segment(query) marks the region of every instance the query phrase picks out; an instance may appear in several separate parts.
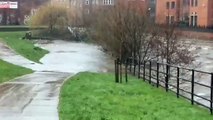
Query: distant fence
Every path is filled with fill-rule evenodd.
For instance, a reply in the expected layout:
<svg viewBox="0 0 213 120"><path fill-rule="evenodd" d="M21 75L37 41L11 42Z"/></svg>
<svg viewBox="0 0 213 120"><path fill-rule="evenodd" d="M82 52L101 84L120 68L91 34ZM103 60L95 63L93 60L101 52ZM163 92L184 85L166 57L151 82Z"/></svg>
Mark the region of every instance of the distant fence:
<svg viewBox="0 0 213 120"><path fill-rule="evenodd" d="M0 32L6 32L19 31L28 31L30 29L29 26L0 26Z"/></svg>
<svg viewBox="0 0 213 120"><path fill-rule="evenodd" d="M29 27L31 26L24 26L16 25L12 26L8 25L6 26L0 26L0 32L7 32L20 31L24 31L35 30L39 30L47 28L46 26L42 26L31 28Z"/></svg>
<svg viewBox="0 0 213 120"><path fill-rule="evenodd" d="M178 29L185 31L191 31L198 32L202 32L213 33L213 27L209 28L196 27L184 26L186 27L182 26L179 26Z"/></svg>
<svg viewBox="0 0 213 120"><path fill-rule="evenodd" d="M118 69L122 62L125 66L126 80L127 83L127 72L132 73L139 78L141 78L149 83L157 87L161 86L161 87L165 88L166 92L171 91L175 93L177 97L177 98L182 97L187 99L190 100L192 105L197 104L209 109L212 115L213 111L213 73L207 72L176 66L171 65L154 61L146 61L139 63L135 62L131 62L131 60L128 60L124 62L117 60L115 62L115 67L116 73L120 72ZM133 73L133 67L134 67L138 68ZM115 74L116 76L114 77L118 78L119 76Z"/></svg>

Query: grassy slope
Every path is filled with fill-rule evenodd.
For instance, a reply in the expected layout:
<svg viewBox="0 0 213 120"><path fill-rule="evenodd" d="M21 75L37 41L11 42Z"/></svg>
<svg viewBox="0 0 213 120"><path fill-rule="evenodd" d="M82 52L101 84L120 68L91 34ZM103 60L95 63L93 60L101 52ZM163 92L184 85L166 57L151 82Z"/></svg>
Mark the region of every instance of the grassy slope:
<svg viewBox="0 0 213 120"><path fill-rule="evenodd" d="M110 74L81 73L68 80L64 85L61 90L59 108L60 120L213 120L213 116L210 115L208 111L204 109L197 106L191 106L189 102L181 99L177 99L174 94L170 93L166 93L165 90L155 88L144 82L135 78L131 78L129 84L114 84L114 76Z"/></svg>
<svg viewBox="0 0 213 120"><path fill-rule="evenodd" d="M21 39L25 34L25 32L0 32L0 39L1 37L4 41L5 42L13 49L18 53L23 56L29 59L30 60L37 62L39 62L40 58L42 58L46 53L47 55L48 51L42 49L34 46L32 42L27 40L23 40Z"/></svg>
<svg viewBox="0 0 213 120"><path fill-rule="evenodd" d="M19 76L31 73L33 72L32 70L21 67L8 63L4 61L0 60L0 83L7 81Z"/></svg>

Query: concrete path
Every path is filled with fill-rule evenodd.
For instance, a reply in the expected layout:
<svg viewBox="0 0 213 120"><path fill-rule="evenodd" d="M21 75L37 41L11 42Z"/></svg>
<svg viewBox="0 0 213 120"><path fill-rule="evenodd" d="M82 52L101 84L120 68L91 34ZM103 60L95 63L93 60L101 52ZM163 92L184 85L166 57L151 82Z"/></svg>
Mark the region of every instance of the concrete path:
<svg viewBox="0 0 213 120"><path fill-rule="evenodd" d="M5 83L0 86L0 120L59 120L57 108L59 99L59 94L60 88L64 80L77 73L82 71L105 72L107 69L108 64L108 60L105 54L99 50L99 47L82 43L74 43L63 41L53 41L52 43L46 44L37 44L41 47L50 51L50 53L45 56L41 59L42 64L32 62L25 58L21 56L16 54L13 50L9 49L5 44L0 43L0 58L11 63L28 68L33 69L35 73L23 76L11 81Z"/></svg>
<svg viewBox="0 0 213 120"><path fill-rule="evenodd" d="M24 76L20 78L15 79L14 81L8 82L0 86L0 120L58 120L58 114L57 110L59 91L62 82L70 76L71 75L66 73L44 72L37 72L32 74Z"/></svg>
<svg viewBox="0 0 213 120"><path fill-rule="evenodd" d="M30 69L34 70L33 67L33 66L37 65L36 66L40 65L40 64L33 62L27 59L22 56L17 54L14 50L11 49L6 45L1 42L0 43L0 59L2 59L10 63L12 63L16 65L22 66L28 68L32 68Z"/></svg>

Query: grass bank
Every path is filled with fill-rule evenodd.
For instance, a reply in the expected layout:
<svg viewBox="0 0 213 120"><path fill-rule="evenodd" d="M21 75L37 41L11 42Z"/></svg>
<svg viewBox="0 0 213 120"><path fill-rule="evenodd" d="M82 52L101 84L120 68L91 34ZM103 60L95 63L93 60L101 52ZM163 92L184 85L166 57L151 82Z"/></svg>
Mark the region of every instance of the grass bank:
<svg viewBox="0 0 213 120"><path fill-rule="evenodd" d="M4 42L18 53L23 56L30 60L34 61L35 62L39 62L40 58L41 58L46 54L49 52L45 50L38 47L35 47L33 43L31 42L33 41L25 40L20 39L25 35L26 30L25 32L21 31L23 32L0 32L0 37Z"/></svg>
<svg viewBox="0 0 213 120"><path fill-rule="evenodd" d="M15 78L19 76L21 76L27 74L34 72L33 71L29 69L17 66L6 62L2 60L0 60L0 83L2 83Z"/></svg>
<svg viewBox="0 0 213 120"><path fill-rule="evenodd" d="M66 81L61 90L60 96L59 111L60 120L212 120L213 116L210 115L208 110L201 108L197 106L191 106L189 102L182 99L177 99L173 93L167 93L162 89L158 89L136 78L130 78L129 83L117 84L114 83L114 75L112 74L81 73Z"/></svg>

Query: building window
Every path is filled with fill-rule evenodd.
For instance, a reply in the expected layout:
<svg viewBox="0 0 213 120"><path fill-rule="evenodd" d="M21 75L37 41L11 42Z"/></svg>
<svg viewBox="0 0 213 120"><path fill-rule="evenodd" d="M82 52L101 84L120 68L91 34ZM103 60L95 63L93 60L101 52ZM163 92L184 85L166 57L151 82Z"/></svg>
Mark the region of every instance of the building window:
<svg viewBox="0 0 213 120"><path fill-rule="evenodd" d="M190 3L190 1L188 0L183 0L183 4L184 6L188 6Z"/></svg>
<svg viewBox="0 0 213 120"><path fill-rule="evenodd" d="M166 8L169 9L170 7L170 2L166 2Z"/></svg>
<svg viewBox="0 0 213 120"><path fill-rule="evenodd" d="M198 5L198 0L191 0L191 6L193 7L197 7Z"/></svg>
<svg viewBox="0 0 213 120"><path fill-rule="evenodd" d="M103 4L106 5L112 5L112 3L113 5L112 0L103 0Z"/></svg>
<svg viewBox="0 0 213 120"><path fill-rule="evenodd" d="M89 5L89 0L85 0L85 4L88 5Z"/></svg>
<svg viewBox="0 0 213 120"><path fill-rule="evenodd" d="M175 21L175 17L173 16L166 16L166 24L168 24L169 25L174 23Z"/></svg>
<svg viewBox="0 0 213 120"><path fill-rule="evenodd" d="M171 16L170 20L170 24L173 24L174 22L174 16Z"/></svg>
<svg viewBox="0 0 213 120"><path fill-rule="evenodd" d="M195 6L198 6L198 0L195 0Z"/></svg>
<svg viewBox="0 0 213 120"><path fill-rule="evenodd" d="M197 26L198 18L196 14L194 17L195 21L194 19L195 23L194 21L194 26Z"/></svg>
<svg viewBox="0 0 213 120"><path fill-rule="evenodd" d="M175 9L176 5L174 1L173 2L172 1L170 6L170 3L171 2L166 2L166 8L168 9L172 8L170 9Z"/></svg>
<svg viewBox="0 0 213 120"><path fill-rule="evenodd" d="M190 25L194 27L197 27L198 21L198 17L196 13L192 15L191 16L191 21Z"/></svg>
<svg viewBox="0 0 213 120"><path fill-rule="evenodd" d="M169 24L169 16L166 16L166 24Z"/></svg>
<svg viewBox="0 0 213 120"><path fill-rule="evenodd" d="M194 4L194 0L191 0L191 5L193 8Z"/></svg>
<svg viewBox="0 0 213 120"><path fill-rule="evenodd" d="M190 25L193 26L193 24L194 16L191 16L191 20Z"/></svg>
<svg viewBox="0 0 213 120"><path fill-rule="evenodd" d="M172 2L171 7L171 9L174 9L175 7L175 2Z"/></svg>
<svg viewBox="0 0 213 120"><path fill-rule="evenodd" d="M109 0L109 4L111 5L112 4L112 0Z"/></svg>

